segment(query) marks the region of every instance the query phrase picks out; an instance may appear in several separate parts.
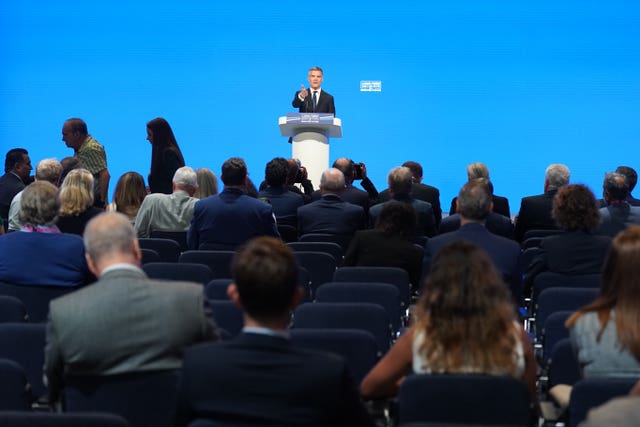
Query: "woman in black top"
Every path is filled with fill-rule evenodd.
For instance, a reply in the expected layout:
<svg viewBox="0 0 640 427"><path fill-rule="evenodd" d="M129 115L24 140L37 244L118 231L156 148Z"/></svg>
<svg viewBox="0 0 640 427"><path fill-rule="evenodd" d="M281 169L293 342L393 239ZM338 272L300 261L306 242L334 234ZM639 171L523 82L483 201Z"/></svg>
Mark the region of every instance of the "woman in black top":
<svg viewBox="0 0 640 427"><path fill-rule="evenodd" d="M148 178L149 187L151 193L160 193L171 194L173 190L172 187L172 179L175 172L178 168L185 166L184 159L169 123L164 118L156 118L147 123L147 139L152 145L152 150L151 169Z"/></svg>

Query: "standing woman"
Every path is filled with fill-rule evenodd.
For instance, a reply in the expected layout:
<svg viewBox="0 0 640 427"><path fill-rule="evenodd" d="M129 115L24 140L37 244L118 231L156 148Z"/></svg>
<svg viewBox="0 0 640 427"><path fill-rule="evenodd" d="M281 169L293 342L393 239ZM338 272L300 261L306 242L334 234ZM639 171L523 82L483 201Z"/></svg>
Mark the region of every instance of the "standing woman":
<svg viewBox="0 0 640 427"><path fill-rule="evenodd" d="M151 169L148 178L149 187L151 193L159 193L172 194L172 184L173 175L178 168L185 166L184 159L169 123L164 118L156 118L147 123L147 139L152 145L152 150Z"/></svg>

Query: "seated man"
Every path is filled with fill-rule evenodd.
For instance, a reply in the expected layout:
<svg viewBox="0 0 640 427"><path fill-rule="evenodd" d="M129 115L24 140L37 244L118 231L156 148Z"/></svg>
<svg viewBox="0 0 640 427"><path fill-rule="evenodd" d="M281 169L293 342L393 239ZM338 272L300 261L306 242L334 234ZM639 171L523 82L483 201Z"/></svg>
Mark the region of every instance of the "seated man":
<svg viewBox="0 0 640 427"><path fill-rule="evenodd" d="M278 224L290 225L294 227L297 225L297 209L304 204L303 196L288 190L286 186L289 167L287 160L283 158L275 158L266 164L265 175L265 179L267 187L259 192L259 197L268 200L271 205Z"/></svg>
<svg viewBox="0 0 640 427"><path fill-rule="evenodd" d="M0 226L4 227L3 232L8 224L8 215L11 202L14 196L22 190L30 183L30 172L32 169L30 158L26 149L19 148L15 148L8 151L5 158L5 174L0 177Z"/></svg>
<svg viewBox="0 0 640 427"><path fill-rule="evenodd" d="M599 210L600 216L600 222L599 226L596 230L596 234L606 235L612 237L632 225L640 224L640 206L634 206L629 203L629 187L625 176L618 173L606 173L603 185L603 194L606 205Z"/></svg>
<svg viewBox="0 0 640 427"><path fill-rule="evenodd" d="M95 284L52 301L50 305L50 316L47 328L45 356L45 370L51 402L56 400L63 385L63 377L67 374L106 375L180 368L183 350L194 343L215 337L213 324L210 320L202 285L186 282L149 280L140 268L141 252L133 229L127 217L118 213L103 213L91 220L84 231L84 242L89 269L100 279Z"/></svg>
<svg viewBox="0 0 640 427"><path fill-rule="evenodd" d="M147 195L144 199L136 217L135 228L138 237L144 238L150 237L153 231L187 231L192 218L195 204L198 200L193 196L198 187L196 173L192 168L185 166L176 170L173 179L173 194L154 193Z"/></svg>
<svg viewBox="0 0 640 427"><path fill-rule="evenodd" d="M194 419L205 418L225 425L260 426L270 425L277 426L297 425L314 426L368 426L372 424L360 400L345 361L339 356L327 353L319 353L294 347L290 342L287 330L291 311L299 304L303 293L297 282L297 269L294 256L290 249L274 238L260 237L249 242L237 255L233 264L233 282L228 289L229 298L244 312L244 330L233 341L195 346L185 352L183 371L183 379L177 426L185 426Z"/></svg>

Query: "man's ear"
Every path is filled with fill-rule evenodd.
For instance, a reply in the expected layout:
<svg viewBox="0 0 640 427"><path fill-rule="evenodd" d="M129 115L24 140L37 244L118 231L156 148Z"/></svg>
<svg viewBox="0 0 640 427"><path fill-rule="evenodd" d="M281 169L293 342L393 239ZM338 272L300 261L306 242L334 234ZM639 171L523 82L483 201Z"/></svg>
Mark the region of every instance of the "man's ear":
<svg viewBox="0 0 640 427"><path fill-rule="evenodd" d="M459 200L460 199L456 198L456 213L460 214L460 205Z"/></svg>
<svg viewBox="0 0 640 427"><path fill-rule="evenodd" d="M133 256L136 261L138 266L142 265L141 264L142 257L142 253L137 239L135 239L133 243L133 248L132 250Z"/></svg>
<svg viewBox="0 0 640 427"><path fill-rule="evenodd" d="M94 276L99 277L99 273L98 269L93 261L88 254L85 253L85 258L89 269Z"/></svg>
<svg viewBox="0 0 640 427"><path fill-rule="evenodd" d="M243 310L243 307L241 302L239 293L237 287L238 286L234 283L230 283L228 287L227 288L227 294L230 299L239 309Z"/></svg>
<svg viewBox="0 0 640 427"><path fill-rule="evenodd" d="M493 212L494 208L494 205L493 200L490 204L489 211L490 213Z"/></svg>

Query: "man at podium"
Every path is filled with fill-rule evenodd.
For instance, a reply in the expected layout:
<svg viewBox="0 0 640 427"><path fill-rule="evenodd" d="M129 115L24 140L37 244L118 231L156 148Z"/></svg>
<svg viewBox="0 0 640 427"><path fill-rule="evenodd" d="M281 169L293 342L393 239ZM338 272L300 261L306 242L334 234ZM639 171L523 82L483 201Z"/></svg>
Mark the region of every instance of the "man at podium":
<svg viewBox="0 0 640 427"><path fill-rule="evenodd" d="M315 66L309 69L308 78L310 88L306 89L303 84L301 90L297 91L292 102L292 106L299 109L300 113L330 113L335 115L334 97L320 87L323 80L323 70L319 67Z"/></svg>

